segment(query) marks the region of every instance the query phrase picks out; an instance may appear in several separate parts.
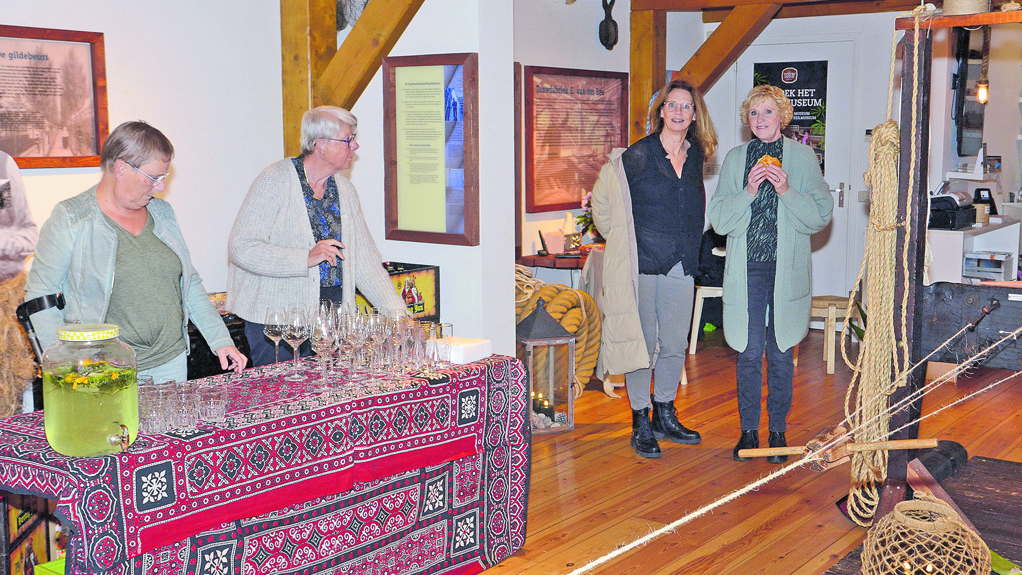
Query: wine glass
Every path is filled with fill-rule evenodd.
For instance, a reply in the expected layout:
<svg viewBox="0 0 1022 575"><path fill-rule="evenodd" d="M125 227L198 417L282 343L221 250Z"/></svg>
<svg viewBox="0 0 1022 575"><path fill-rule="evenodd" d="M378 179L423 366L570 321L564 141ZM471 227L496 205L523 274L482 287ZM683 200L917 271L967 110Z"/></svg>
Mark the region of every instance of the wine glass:
<svg viewBox="0 0 1022 575"><path fill-rule="evenodd" d="M263 331L264 335L274 343L274 367L266 372L270 374L278 374L283 373L279 365L279 344L283 336L283 329L286 318L284 310L278 307L269 307L266 312Z"/></svg>
<svg viewBox="0 0 1022 575"><path fill-rule="evenodd" d="M310 339L322 371L322 380L326 384L327 376L327 369L331 353L334 347L335 330L334 325L334 318L332 310L330 306L326 306L325 308L321 305L316 315L312 318L311 325L311 335Z"/></svg>
<svg viewBox="0 0 1022 575"><path fill-rule="evenodd" d="M298 382L303 381L305 378L299 374L299 365L300 357L299 346L310 337L310 328L309 315L301 305L287 308L286 319L283 330L283 338L289 345L293 349L294 364L293 374L285 378L285 380Z"/></svg>

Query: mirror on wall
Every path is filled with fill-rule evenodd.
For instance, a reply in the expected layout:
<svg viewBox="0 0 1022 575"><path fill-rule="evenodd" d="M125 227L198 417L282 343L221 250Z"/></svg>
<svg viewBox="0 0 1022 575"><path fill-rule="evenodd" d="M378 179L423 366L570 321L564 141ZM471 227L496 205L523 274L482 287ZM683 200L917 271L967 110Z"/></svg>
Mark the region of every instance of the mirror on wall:
<svg viewBox="0 0 1022 575"><path fill-rule="evenodd" d="M985 106L977 101L977 82L981 75L982 65L983 33L978 28L974 33L964 28L954 28L957 34L956 47L956 69L952 82L954 97L953 120L956 127L957 152L960 157L977 155L982 146Z"/></svg>

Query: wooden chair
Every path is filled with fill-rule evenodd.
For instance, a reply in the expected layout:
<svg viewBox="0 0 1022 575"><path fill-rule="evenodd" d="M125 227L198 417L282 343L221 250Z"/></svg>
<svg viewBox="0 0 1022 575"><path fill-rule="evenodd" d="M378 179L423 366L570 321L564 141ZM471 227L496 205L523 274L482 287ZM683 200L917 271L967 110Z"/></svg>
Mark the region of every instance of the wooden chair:
<svg viewBox="0 0 1022 575"><path fill-rule="evenodd" d="M850 313L846 315L849 298L858 298L861 292L857 288L847 296L818 296L812 297L811 304L810 320L824 320L824 334L825 342L824 355L826 362L826 374L835 374L837 330L836 325L837 321L845 322L850 321L861 326L861 319L857 307L853 304Z"/></svg>

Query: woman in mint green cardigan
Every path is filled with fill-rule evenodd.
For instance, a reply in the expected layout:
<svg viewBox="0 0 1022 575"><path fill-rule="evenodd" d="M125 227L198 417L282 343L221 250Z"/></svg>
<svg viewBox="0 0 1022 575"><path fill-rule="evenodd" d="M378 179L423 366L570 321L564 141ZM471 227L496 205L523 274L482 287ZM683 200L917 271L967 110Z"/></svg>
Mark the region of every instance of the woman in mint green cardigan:
<svg viewBox="0 0 1022 575"><path fill-rule="evenodd" d="M786 446L786 418L792 402L793 348L808 332L811 297L811 235L825 228L831 220L833 201L813 149L780 135L794 114L790 103L778 87L763 85L754 87L741 106L741 119L751 130L754 140L730 150L723 163L718 185L707 210L713 230L727 236L727 253L723 286L724 330L727 343L739 353L736 364L741 437L733 452L734 460L745 461L738 453L740 449L759 447L758 429L760 422L763 374L762 361L765 351L768 363L767 378L770 447ZM780 464L788 457L772 455L767 461ZM768 155L780 162L764 161Z"/></svg>

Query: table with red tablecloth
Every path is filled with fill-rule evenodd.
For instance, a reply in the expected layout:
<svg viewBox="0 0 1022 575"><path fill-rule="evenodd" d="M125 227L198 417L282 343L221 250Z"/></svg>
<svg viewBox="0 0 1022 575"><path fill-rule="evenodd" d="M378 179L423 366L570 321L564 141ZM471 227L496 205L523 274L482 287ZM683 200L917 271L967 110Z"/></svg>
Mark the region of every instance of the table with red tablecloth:
<svg viewBox="0 0 1022 575"><path fill-rule="evenodd" d="M0 420L0 489L57 500L57 515L70 530L67 573L293 574L330 573L477 573L508 557L524 544L529 472L528 390L523 366L515 358L493 356L475 363L454 367L431 379L411 376L387 381L325 385L312 364L303 364L302 381L292 382L259 369L201 380L200 384L222 386L231 401L227 421L192 430L140 436L126 452L96 458L70 458L55 453L46 442L42 412L23 414Z"/></svg>

